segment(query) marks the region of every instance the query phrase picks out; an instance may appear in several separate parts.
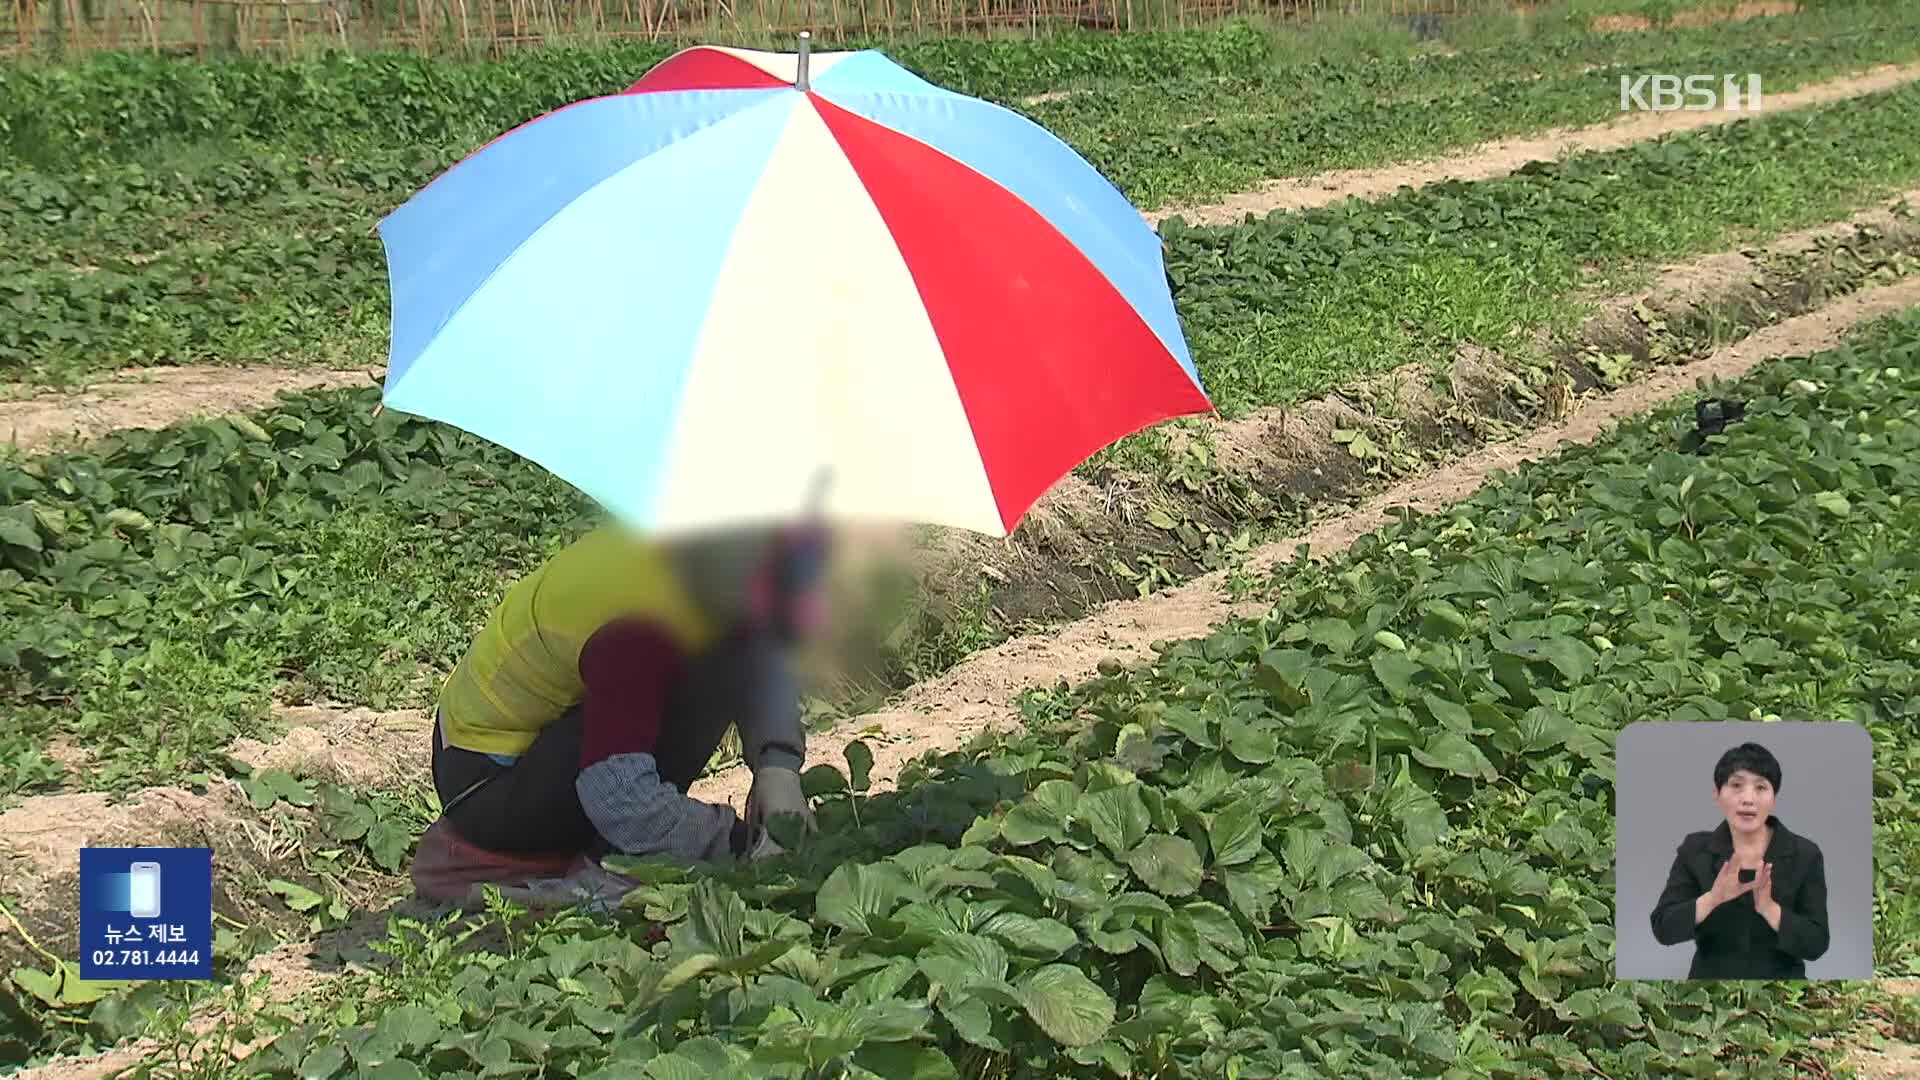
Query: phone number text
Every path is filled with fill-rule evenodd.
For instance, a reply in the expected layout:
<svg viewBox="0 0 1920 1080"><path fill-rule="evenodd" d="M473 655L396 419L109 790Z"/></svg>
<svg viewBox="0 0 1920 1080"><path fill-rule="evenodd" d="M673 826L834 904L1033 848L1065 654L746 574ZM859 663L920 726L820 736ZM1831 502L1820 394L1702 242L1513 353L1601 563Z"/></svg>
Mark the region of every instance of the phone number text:
<svg viewBox="0 0 1920 1080"><path fill-rule="evenodd" d="M113 966L142 967L152 965L181 965L190 966L199 964L199 950L126 950L94 950L91 955L91 963L96 966Z"/></svg>

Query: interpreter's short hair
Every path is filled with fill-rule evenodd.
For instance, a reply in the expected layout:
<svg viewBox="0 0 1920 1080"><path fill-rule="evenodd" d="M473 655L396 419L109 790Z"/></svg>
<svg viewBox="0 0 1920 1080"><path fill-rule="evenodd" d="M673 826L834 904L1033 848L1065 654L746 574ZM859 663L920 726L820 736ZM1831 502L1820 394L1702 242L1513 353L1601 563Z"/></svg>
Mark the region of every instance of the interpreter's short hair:
<svg viewBox="0 0 1920 1080"><path fill-rule="evenodd" d="M1782 788L1782 769L1776 757L1764 747L1757 743L1747 742L1726 751L1719 759L1714 770L1714 790L1722 789L1736 771L1745 770L1765 779L1776 793Z"/></svg>

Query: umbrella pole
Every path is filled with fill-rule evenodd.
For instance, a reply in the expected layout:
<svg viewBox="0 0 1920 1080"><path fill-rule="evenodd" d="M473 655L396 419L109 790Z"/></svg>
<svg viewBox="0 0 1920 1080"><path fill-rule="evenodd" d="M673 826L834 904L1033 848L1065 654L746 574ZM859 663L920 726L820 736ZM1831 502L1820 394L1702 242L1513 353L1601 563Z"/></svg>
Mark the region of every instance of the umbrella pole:
<svg viewBox="0 0 1920 1080"><path fill-rule="evenodd" d="M802 31L799 35L799 45L797 57L797 72L795 82L796 89L805 92L809 87L810 32Z"/></svg>

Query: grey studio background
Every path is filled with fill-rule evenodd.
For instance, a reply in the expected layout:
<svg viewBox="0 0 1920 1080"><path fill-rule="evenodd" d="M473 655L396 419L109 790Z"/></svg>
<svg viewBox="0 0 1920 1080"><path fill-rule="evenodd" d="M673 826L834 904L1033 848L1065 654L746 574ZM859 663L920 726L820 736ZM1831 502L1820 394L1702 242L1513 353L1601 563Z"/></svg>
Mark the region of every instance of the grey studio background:
<svg viewBox="0 0 1920 1080"><path fill-rule="evenodd" d="M1831 944L1825 956L1807 964L1808 979L1859 979L1872 977L1872 750L1869 732L1859 724L1843 722L1637 722L1622 730L1616 745L1616 977L1624 979L1685 979L1694 945L1663 946L1653 937L1650 918L1682 840L1688 833L1716 828L1725 820L1713 798L1713 769L1722 753L1748 740L1764 746L1780 763L1782 778L1773 812L1788 829L1816 843L1824 856Z"/></svg>

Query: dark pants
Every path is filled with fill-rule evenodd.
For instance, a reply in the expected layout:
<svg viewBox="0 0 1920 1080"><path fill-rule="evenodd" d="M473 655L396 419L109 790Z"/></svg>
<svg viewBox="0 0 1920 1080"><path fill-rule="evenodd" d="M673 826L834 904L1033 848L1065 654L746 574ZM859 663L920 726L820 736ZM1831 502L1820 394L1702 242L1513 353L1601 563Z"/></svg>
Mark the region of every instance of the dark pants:
<svg viewBox="0 0 1920 1080"><path fill-rule="evenodd" d="M484 754L442 745L438 723L433 734L432 770L444 817L464 841L503 854L605 854L610 849L582 808L574 782L582 769L583 711L577 705L543 729L512 766L502 766ZM739 639L723 644L697 659L672 692L654 755L661 778L683 792L702 774L728 729L748 708L754 688L749 677L751 643Z"/></svg>

